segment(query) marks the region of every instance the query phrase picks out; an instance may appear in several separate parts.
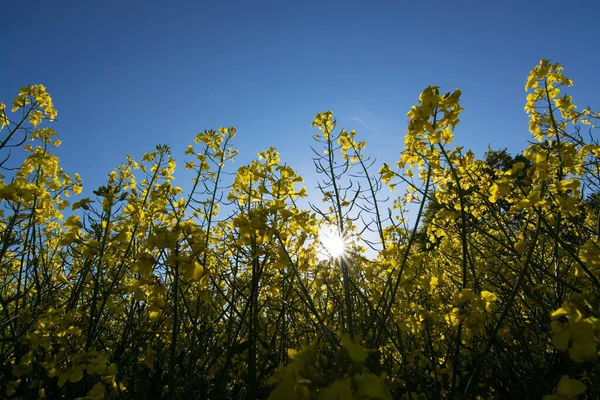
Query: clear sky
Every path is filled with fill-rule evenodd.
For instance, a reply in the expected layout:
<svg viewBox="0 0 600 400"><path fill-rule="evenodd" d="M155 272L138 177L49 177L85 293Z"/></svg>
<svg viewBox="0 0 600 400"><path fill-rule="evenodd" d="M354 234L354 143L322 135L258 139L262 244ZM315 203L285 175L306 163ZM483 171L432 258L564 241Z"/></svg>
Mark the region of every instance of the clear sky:
<svg viewBox="0 0 600 400"><path fill-rule="evenodd" d="M240 151L239 166L270 145L281 151L281 157L305 176L307 187L314 188L314 168L311 161L312 119L318 111L332 110L344 128L357 130L359 139L368 141L367 152L378 157L379 163L395 163L402 148L407 112L427 85L441 85L443 92L461 88L464 113L455 133L456 143L471 148L480 156L488 146L518 151L525 147L528 138L524 84L529 70L543 57L562 63L577 86L571 90L577 105L599 109L600 11L595 1L374 1L149 1L3 1L0 29L1 72L0 77L0 100L9 103L22 85L40 83L46 85L56 104L59 121L52 125L63 142L59 154L66 171L81 173L87 193L105 181L106 175L130 153L138 159L160 142L170 145L183 173L183 152L198 131L232 125L239 129L235 144Z"/></svg>

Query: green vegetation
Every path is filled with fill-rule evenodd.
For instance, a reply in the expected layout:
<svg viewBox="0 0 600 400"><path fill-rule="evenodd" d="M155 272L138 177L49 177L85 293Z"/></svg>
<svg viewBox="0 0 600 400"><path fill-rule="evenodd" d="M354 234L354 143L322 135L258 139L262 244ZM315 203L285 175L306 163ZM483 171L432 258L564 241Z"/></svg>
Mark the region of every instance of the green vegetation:
<svg viewBox="0 0 600 400"><path fill-rule="evenodd" d="M598 346L600 339L600 148L594 130L600 114L576 107L562 90L572 85L560 66L543 59L531 72L526 85L532 143L519 156L490 150L481 161L470 151L450 145L461 111L459 91L442 95L437 87L427 87L411 109L401 159L378 170L354 131L339 130L331 112L317 113L314 122L324 207L301 208L297 200L307 195L300 176L271 147L248 165L238 168L231 183L227 181L228 166L235 157L235 127L203 131L185 151L185 168L195 174L190 192L172 185L176 164L167 146L160 146L137 162L132 156L110 173L106 185L94 191L94 198L81 198L81 177L64 172L52 151L61 144L47 124L58 115L43 85L24 87L14 101L11 113L0 103L2 167L8 167L10 151L20 147L26 155L21 166L0 179L0 397L12 399L210 398L333 399L509 399L520 398L571 399L600 397ZM407 187L388 210L381 188ZM375 242L359 241L361 229L374 231ZM404 217L410 206L419 210L409 224ZM365 257L367 244L378 250L375 257Z"/></svg>

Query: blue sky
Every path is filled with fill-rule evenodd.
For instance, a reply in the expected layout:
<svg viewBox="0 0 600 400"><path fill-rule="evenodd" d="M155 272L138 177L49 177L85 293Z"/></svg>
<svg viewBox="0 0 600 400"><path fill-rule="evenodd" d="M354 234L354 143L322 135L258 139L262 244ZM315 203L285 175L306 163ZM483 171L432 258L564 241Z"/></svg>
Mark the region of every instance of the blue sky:
<svg viewBox="0 0 600 400"><path fill-rule="evenodd" d="M0 49L3 59L0 80L0 100L9 103L22 85L44 83L55 100L59 121L52 125L63 142L59 152L65 170L82 174L87 193L105 181L106 175L130 153L138 159L160 142L170 145L182 170L183 152L198 131L232 125L239 129L235 144L240 151L238 166L270 146L276 146L283 159L304 175L308 188L316 186L310 147L315 130L309 125L317 111L333 110L343 128L356 129L359 138L368 141L368 153L378 157L378 163L395 163L402 148L407 112L427 85L441 85L443 92L461 88L464 111L454 140L482 155L488 145L519 152L530 138L524 109L524 83L529 70L543 57L565 64L566 74L575 81L575 104L599 109L600 31L597 26L597 5L591 1L471 1L467 2L341 1L189 1L103 1L14 1L3 5L3 21L0 25Z"/></svg>

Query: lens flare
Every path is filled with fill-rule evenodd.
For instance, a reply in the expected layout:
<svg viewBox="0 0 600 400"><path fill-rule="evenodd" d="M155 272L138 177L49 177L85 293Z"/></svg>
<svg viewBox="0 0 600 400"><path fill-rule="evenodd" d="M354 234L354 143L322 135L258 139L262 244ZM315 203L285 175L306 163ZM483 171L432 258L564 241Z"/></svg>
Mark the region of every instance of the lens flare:
<svg viewBox="0 0 600 400"><path fill-rule="evenodd" d="M335 258L340 257L344 255L346 250L346 240L342 234L341 234L336 226L328 224L321 226L319 232L319 236L318 236L322 251L323 258Z"/></svg>

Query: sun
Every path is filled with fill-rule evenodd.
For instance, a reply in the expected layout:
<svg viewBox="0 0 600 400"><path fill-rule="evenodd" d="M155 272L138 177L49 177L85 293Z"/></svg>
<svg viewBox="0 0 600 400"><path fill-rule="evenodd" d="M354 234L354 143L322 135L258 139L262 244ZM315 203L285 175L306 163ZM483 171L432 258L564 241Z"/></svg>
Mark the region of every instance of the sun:
<svg viewBox="0 0 600 400"><path fill-rule="evenodd" d="M346 251L347 241L335 225L325 224L319 229L318 239L321 246L323 258L337 258L343 256Z"/></svg>

